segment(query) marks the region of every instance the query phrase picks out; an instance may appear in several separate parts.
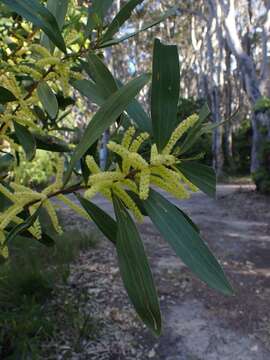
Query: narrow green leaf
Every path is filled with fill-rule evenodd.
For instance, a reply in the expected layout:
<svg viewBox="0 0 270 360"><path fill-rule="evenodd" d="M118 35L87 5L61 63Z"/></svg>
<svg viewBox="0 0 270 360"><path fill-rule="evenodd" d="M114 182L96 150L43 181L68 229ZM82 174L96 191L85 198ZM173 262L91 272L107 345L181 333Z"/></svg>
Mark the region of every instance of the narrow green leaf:
<svg viewBox="0 0 270 360"><path fill-rule="evenodd" d="M117 222L117 239L116 246L120 270L124 285L126 289L130 299L134 306L138 314L142 320L156 335L160 335L161 331L161 317L158 299L149 264L145 253L143 244L137 229L131 217L119 199L114 197L113 201Z"/></svg>
<svg viewBox="0 0 270 360"><path fill-rule="evenodd" d="M151 133L152 131L151 119L150 118L143 108L141 104L135 99L133 99L128 106L126 110L126 111L130 118L134 121L138 128L142 131L147 131L145 132ZM120 82L122 81L117 80L118 87L122 87L124 85Z"/></svg>
<svg viewBox="0 0 270 360"><path fill-rule="evenodd" d="M87 150L101 135L121 114L125 109L130 102L137 94L142 88L149 80L149 75L144 74L139 77L134 79L110 96L106 102L102 106L93 117L89 123L79 144L76 148L73 154L65 176L65 183L67 182L72 172L74 166L79 159L84 155Z"/></svg>
<svg viewBox="0 0 270 360"><path fill-rule="evenodd" d="M117 228L117 224L116 222L111 216L96 205L78 194L76 194L76 195L82 206L87 212L88 213L90 218L95 222L97 226L101 231L109 240L115 244L116 244Z"/></svg>
<svg viewBox="0 0 270 360"><path fill-rule="evenodd" d="M37 133L33 133L36 143L36 147L39 149L45 150L53 152L70 152L72 151L68 144L64 141L54 136L48 135L42 135Z"/></svg>
<svg viewBox="0 0 270 360"><path fill-rule="evenodd" d="M103 48L119 44L126 40L139 34L140 33L149 29L164 21L166 19L171 16L176 15L177 6L176 6L174 7L173 7L167 11L162 16L151 22L147 23L143 25L136 31L127 35L125 35L119 38L115 38L101 43L100 48Z"/></svg>
<svg viewBox="0 0 270 360"><path fill-rule="evenodd" d="M176 253L182 260L197 276L199 278L204 281L213 288L225 294L232 294L233 292L232 288L225 275L220 265L205 243L200 237L198 233L193 227L179 211L176 207L156 191L152 190L151 189L149 198L144 203L147 212L155 226L159 229L164 238L172 247Z"/></svg>
<svg viewBox="0 0 270 360"><path fill-rule="evenodd" d="M93 0L88 9L87 30L87 35L88 37L93 29L102 27L104 19L107 13L113 2L113 0Z"/></svg>
<svg viewBox="0 0 270 360"><path fill-rule="evenodd" d="M70 82L82 95L87 97L99 106L103 104L107 98L123 85L119 80L115 80L112 75L108 69L99 58L95 59L97 56L91 56L92 60L87 63L83 62L82 64L84 69L88 74L92 78L97 82L95 83L89 80L77 80ZM127 107L126 112L130 117L136 124L141 131L146 131L151 133L151 120L139 102L134 98Z"/></svg>
<svg viewBox="0 0 270 360"><path fill-rule="evenodd" d="M48 0L47 3L47 8L55 18L57 22L59 29L61 30L64 24L66 13L67 13L69 0ZM52 52L54 51L54 44L50 40L47 35L44 35L43 39L42 40L42 45L44 46Z"/></svg>
<svg viewBox="0 0 270 360"><path fill-rule="evenodd" d="M32 215L27 218L24 222L13 227L11 231L9 232L7 237L5 241L5 243L7 243L13 240L16 236L20 234L26 230L31 226L32 226L35 221L39 215L40 207L32 214Z"/></svg>
<svg viewBox="0 0 270 360"><path fill-rule="evenodd" d="M58 25L56 20L52 13L42 5L36 0L2 0L2 2L12 10L27 20L31 22L36 26L44 31L50 39L58 48L64 52L66 52L66 47Z"/></svg>
<svg viewBox="0 0 270 360"><path fill-rule="evenodd" d="M177 113L177 106L179 97L180 83L180 72L177 46L164 45L157 39L155 39L154 46L152 80L151 103L151 109L153 133L158 150L162 150L167 143L170 137L172 132L178 124Z"/></svg>
<svg viewBox="0 0 270 360"><path fill-rule="evenodd" d="M57 115L58 111L58 104L56 96L46 82L43 81L38 84L37 90L38 96L42 104L44 109L52 119L55 119Z"/></svg>
<svg viewBox="0 0 270 360"><path fill-rule="evenodd" d="M27 160L30 161L35 157L36 149L36 142L34 137L30 131L27 128L16 122L14 122L14 125L15 133L17 137L19 142L23 148L26 155Z"/></svg>
<svg viewBox="0 0 270 360"><path fill-rule="evenodd" d="M107 93L107 98L118 89L116 82L113 76L110 71L107 67L99 57L93 53L92 53L87 56L88 68L87 66L89 76L94 80L99 87L104 89L105 93L106 95Z"/></svg>
<svg viewBox="0 0 270 360"><path fill-rule="evenodd" d="M5 88L1 86L0 87L0 104L4 105L5 104L12 101L16 101L16 97L14 96L12 92Z"/></svg>
<svg viewBox="0 0 270 360"><path fill-rule="evenodd" d="M183 217L184 215L184 217L194 229L196 232L200 233L200 229L198 227L193 221L184 211L179 208L180 207L175 206L179 212L180 212Z"/></svg>
<svg viewBox="0 0 270 360"><path fill-rule="evenodd" d="M85 96L91 101L96 104L100 106L101 105L105 102L106 98L106 90L105 92L103 88L101 88L95 83L89 80L77 80L71 81L71 85L77 90L79 91L81 95Z"/></svg>
<svg viewBox="0 0 270 360"><path fill-rule="evenodd" d="M182 174L201 190L211 197L215 198L216 194L216 175L214 169L211 167L197 162L191 161L187 162L183 161L176 166Z"/></svg>
<svg viewBox="0 0 270 360"><path fill-rule="evenodd" d="M117 33L122 25L123 25L125 21L129 19L133 10L134 10L136 6L143 2L143 0L130 0L121 8L119 12L112 21L104 35L102 39L102 42L107 42L105 41L111 40L115 33Z"/></svg>

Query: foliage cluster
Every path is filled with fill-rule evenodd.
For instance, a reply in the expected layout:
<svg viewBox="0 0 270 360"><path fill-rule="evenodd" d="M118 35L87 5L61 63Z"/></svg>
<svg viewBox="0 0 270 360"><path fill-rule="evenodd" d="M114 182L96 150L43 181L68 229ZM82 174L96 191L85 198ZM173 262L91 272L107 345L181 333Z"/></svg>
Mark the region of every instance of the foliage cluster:
<svg viewBox="0 0 270 360"><path fill-rule="evenodd" d="M128 0L109 24L105 16L113 1L103 0L92 1L88 9L74 2L49 0L43 5L37 0L14 1L2 0L3 10L8 22L2 23L2 46L0 76L1 81L0 96L1 109L0 118L0 150L3 155L0 159L1 174L0 193L2 200L0 206L0 240L2 256L8 258L12 241L19 235L31 237L38 242L52 245L58 242L44 226L42 212L47 212L54 231L61 235L62 231L52 199L56 198L97 225L104 234L116 247L120 270L124 285L137 313L147 326L158 336L161 332L161 315L153 278L141 238L133 218L143 222L144 216L149 216L162 235L188 267L203 281L225 294L232 294L232 289L219 263L202 239L196 226L183 211L170 202L156 188L162 189L178 198L188 198L191 192L199 188L211 196L215 196L215 174L211 168L196 161L205 155L201 151L189 153L199 139L214 127L206 121L209 114L207 106L202 107L198 113L188 116L179 123L178 108L180 85L180 71L178 50L176 46L162 44L157 38L154 43L152 74L143 74L124 84L114 77L103 61L101 54L104 48L115 45L177 13L174 7L160 17L131 34L117 37L119 31L141 0ZM61 137L62 122L67 113L65 103L68 107L73 89L77 90L90 101L98 105L99 109L89 121L79 143L74 148ZM22 158L30 162L36 157L36 148L57 154L54 181L39 192L20 183L18 170ZM123 133L118 142L110 141L107 146L111 154L111 161L105 171L101 170L95 160L98 149L97 145L104 131L111 127ZM150 116L136 99L137 94L152 78ZM115 219L89 200L98 193L113 202ZM76 193L81 205L69 200L70 193ZM147 138L148 144L143 151L141 146ZM71 176L74 172L79 176L74 182Z"/></svg>

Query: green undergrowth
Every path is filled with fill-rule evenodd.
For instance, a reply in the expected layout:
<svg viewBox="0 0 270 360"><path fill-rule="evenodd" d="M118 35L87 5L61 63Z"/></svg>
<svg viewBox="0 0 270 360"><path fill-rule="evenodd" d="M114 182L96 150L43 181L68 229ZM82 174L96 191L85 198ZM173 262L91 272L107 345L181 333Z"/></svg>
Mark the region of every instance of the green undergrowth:
<svg viewBox="0 0 270 360"><path fill-rule="evenodd" d="M18 360L43 358L40 354L41 345L44 341L52 339L58 330L59 322L69 327L74 333L73 338L77 347L80 342L81 337L92 332L94 328L94 322L88 315L80 311L70 300L62 299L62 305L52 310L51 305L59 294L59 287L67 282L70 272L70 265L76 258L82 250L90 249L96 245L96 236L77 229L73 229L56 237L54 246L48 247L30 238L17 236L10 245L10 259L0 265L0 359L14 359ZM57 316L61 317L58 322Z"/></svg>

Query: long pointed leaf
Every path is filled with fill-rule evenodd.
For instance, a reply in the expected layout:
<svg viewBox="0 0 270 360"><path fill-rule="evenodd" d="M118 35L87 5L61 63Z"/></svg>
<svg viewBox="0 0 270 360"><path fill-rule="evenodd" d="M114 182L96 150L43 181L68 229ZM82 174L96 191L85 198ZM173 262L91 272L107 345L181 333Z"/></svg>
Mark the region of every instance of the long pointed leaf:
<svg viewBox="0 0 270 360"><path fill-rule="evenodd" d="M87 150L101 135L121 114L126 108L130 102L137 94L142 88L149 80L149 75L144 74L139 77L134 79L111 95L107 101L103 105L93 117L89 123L79 144L76 148L72 156L69 166L65 175L65 183L67 182L72 172L74 166L79 159L84 155Z"/></svg>
<svg viewBox="0 0 270 360"><path fill-rule="evenodd" d="M102 39L102 42L107 42L105 41L111 40L115 33L117 33L122 25L123 25L125 21L129 19L133 10L134 10L136 6L143 2L145 0L130 0L121 8L119 12L113 20L109 26L107 30Z"/></svg>
<svg viewBox="0 0 270 360"><path fill-rule="evenodd" d="M126 40L137 35L142 32L147 30L162 22L171 16L176 15L177 6L176 6L166 11L162 16L151 22L147 23L143 25L136 31L127 35L125 35L119 38L117 38L110 40L101 43L100 48L103 48L121 43Z"/></svg>
<svg viewBox="0 0 270 360"><path fill-rule="evenodd" d="M178 123L177 114L177 106L179 97L180 83L180 72L177 46L164 45L157 39L155 39L154 47L152 79L151 104L151 109L153 133L158 150L162 150L170 138L172 132L176 127Z"/></svg>
<svg viewBox="0 0 270 360"><path fill-rule="evenodd" d="M126 289L130 299L134 306L138 314L143 321L156 335L160 335L161 331L161 317L158 299L149 264L145 253L143 244L137 229L131 217L120 200L114 197L114 205L117 221L117 239L116 246L120 270L124 285Z"/></svg>
<svg viewBox="0 0 270 360"><path fill-rule="evenodd" d="M177 208L160 194L151 189L149 198L144 202L144 206L148 214L155 225L159 230L164 238L172 247L176 253L182 260L197 276L199 278L215 289L227 295L232 294L233 291L220 265L205 243L200 237L198 233L182 214L178 210Z"/></svg>
<svg viewBox="0 0 270 360"><path fill-rule="evenodd" d="M31 161L34 158L36 150L36 142L34 137L30 131L25 127L18 123L14 122L14 127L16 135L20 143L23 148L26 155L27 160Z"/></svg>
<svg viewBox="0 0 270 360"><path fill-rule="evenodd" d="M195 185L201 190L211 197L215 198L216 194L216 175L214 170L212 167L196 162L184 162L184 161L177 165L177 167L181 173L182 172L186 178L187 178Z"/></svg>
<svg viewBox="0 0 270 360"><path fill-rule="evenodd" d="M47 8L54 16L57 22L59 29L61 30L64 24L66 13L67 13L69 0L48 0L47 3ZM52 52L54 51L54 44L52 43L47 35L45 35L42 40L42 45L46 47Z"/></svg>
<svg viewBox="0 0 270 360"><path fill-rule="evenodd" d="M52 13L42 5L36 0L3 0L1 1L13 11L17 13L27 20L31 22L36 26L44 31L50 39L58 48L64 52L66 52L66 47L58 25L56 20Z"/></svg>
<svg viewBox="0 0 270 360"><path fill-rule="evenodd" d="M58 104L57 99L55 95L51 89L45 81L43 81L38 84L37 91L38 96L44 108L48 114L52 119L56 118L58 111Z"/></svg>
<svg viewBox="0 0 270 360"><path fill-rule="evenodd" d="M117 230L117 224L115 220L98 206L86 199L78 194L76 194L77 197L83 207L87 212L88 213L90 218L95 222L97 226L101 231L109 240L115 244L116 244Z"/></svg>

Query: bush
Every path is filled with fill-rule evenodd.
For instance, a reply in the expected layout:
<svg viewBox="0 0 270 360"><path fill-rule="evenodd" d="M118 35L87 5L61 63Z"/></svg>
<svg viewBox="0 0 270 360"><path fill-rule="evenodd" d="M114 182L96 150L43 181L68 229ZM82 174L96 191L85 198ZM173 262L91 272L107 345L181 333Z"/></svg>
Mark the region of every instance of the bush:
<svg viewBox="0 0 270 360"><path fill-rule="evenodd" d="M250 174L251 147L252 145L252 131L250 121L251 120L247 119L243 121L242 120L241 125L237 131L233 135L233 151L234 169L235 173L241 175L245 175Z"/></svg>
<svg viewBox="0 0 270 360"><path fill-rule="evenodd" d="M262 146L262 150L259 155L261 158L262 167L252 174L253 179L256 185L256 188L262 193L269 195L270 193L270 141L268 141Z"/></svg>
<svg viewBox="0 0 270 360"><path fill-rule="evenodd" d="M48 152L43 150L37 150L35 158L30 162L25 159L25 155L21 157L20 164L16 170L16 176L19 180L20 184L33 187L43 187L49 184L50 181L54 174L55 156Z"/></svg>

